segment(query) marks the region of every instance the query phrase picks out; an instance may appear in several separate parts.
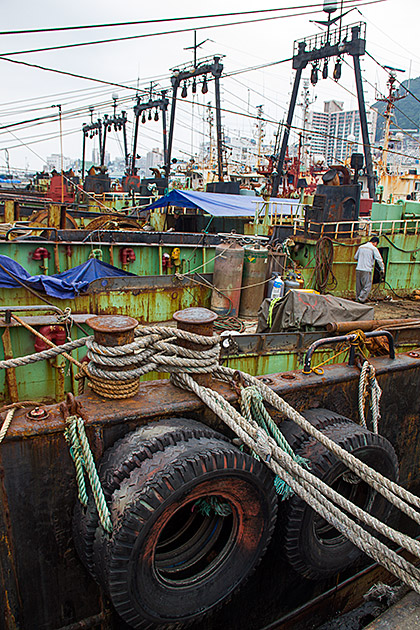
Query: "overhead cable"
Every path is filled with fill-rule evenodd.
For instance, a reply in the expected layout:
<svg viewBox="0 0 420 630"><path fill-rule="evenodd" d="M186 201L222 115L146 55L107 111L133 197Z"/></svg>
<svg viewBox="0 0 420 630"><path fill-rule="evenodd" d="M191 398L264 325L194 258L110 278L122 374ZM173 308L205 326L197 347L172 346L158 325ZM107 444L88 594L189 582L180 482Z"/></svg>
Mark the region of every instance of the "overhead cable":
<svg viewBox="0 0 420 630"><path fill-rule="evenodd" d="M126 41L175 34L198 31L207 29L222 28L232 26L238 26L294 17L299 17L319 13L319 9L306 11L284 15L275 16L230 22L221 24L216 24L201 26L197 26L180 29L164 31L153 33L146 33L135 35L98 40L73 43L40 48L12 51L0 53L0 57L12 56L33 53L46 52L108 43ZM351 0L353 4L346 5L348 9L385 2L387 0L369 0L361 2L360 5L353 3L358 0Z"/></svg>
<svg viewBox="0 0 420 630"><path fill-rule="evenodd" d="M320 7L324 4L321 2L310 4L275 8L254 10L238 12L234 12L188 16L184 16L146 20L82 25L55 27L50 27L35 29L26 29L6 31L0 31L0 35L16 35L36 33L58 32L63 31L82 30L103 28L127 26L133 26L158 23L195 20L204 19L257 14L264 13L270 13L291 10ZM343 4L354 3L355 0L343 0Z"/></svg>

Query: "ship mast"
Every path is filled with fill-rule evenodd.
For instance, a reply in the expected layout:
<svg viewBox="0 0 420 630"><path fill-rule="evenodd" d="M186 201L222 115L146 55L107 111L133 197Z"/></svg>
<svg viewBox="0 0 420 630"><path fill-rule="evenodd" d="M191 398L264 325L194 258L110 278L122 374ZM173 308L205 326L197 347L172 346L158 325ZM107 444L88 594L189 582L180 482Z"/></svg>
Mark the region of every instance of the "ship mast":
<svg viewBox="0 0 420 630"><path fill-rule="evenodd" d="M312 100L310 100L309 79L304 79L303 84L302 101L300 105L302 108L303 118L302 131L299 135L299 143L303 146L302 156L299 156L300 167L299 171L303 173L307 172L309 168L308 160L309 154L308 144L306 136L309 122L309 107L316 101L316 97Z"/></svg>
<svg viewBox="0 0 420 630"><path fill-rule="evenodd" d="M399 95L394 86L396 79L396 72L404 72L404 70L393 68L389 66L384 66L389 72L389 78L387 84L389 89L388 96L385 98L377 100L387 103L386 110L384 114L385 122L384 139L382 153L377 165L381 176L387 172L387 156L390 137L390 129L396 101L400 100L407 95Z"/></svg>
<svg viewBox="0 0 420 630"><path fill-rule="evenodd" d="M262 145L263 139L265 135L264 128L264 121L262 120L263 110L263 105L259 105L257 108L257 121L256 125L257 139L257 169L261 169Z"/></svg>

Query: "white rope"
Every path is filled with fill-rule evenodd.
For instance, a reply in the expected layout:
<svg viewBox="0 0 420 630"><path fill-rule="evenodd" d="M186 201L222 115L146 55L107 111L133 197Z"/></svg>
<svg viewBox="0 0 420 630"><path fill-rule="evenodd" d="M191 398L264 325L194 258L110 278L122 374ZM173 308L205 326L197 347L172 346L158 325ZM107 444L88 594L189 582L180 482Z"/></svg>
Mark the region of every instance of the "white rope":
<svg viewBox="0 0 420 630"><path fill-rule="evenodd" d="M84 337L73 341L69 342L53 348L47 349L43 351L22 357L21 357L0 361L0 368L6 369L11 368L24 366L33 363L43 360L53 358L64 352L69 352L86 344L88 340L92 339L92 337Z"/></svg>
<svg viewBox="0 0 420 630"><path fill-rule="evenodd" d="M370 398L370 407L372 415L372 424L373 432L377 434L378 430L380 415L380 400L382 393L381 389L376 378L376 371L373 365L366 360L363 364L360 375L358 390L358 407L361 426L367 427L365 413L366 398Z"/></svg>
<svg viewBox="0 0 420 630"><path fill-rule="evenodd" d="M130 380L153 370L170 372L173 383L193 392L236 433L243 443L259 456L288 486L334 527L369 556L384 566L420 594L420 570L395 552L362 527L360 522L420 558L420 543L383 523L340 495L310 472L284 450L252 419L247 419L215 391L198 385L190 374L211 373L217 378L231 382L236 371L219 365L219 337L207 337L168 327L143 327L136 329L134 342L121 347L112 348L98 344L91 337L71 343L86 343L90 360L88 370L91 374L112 382ZM394 482L383 476L337 444L317 429L291 406L261 381L250 375L241 373L243 381L247 386L257 386L263 397L264 401L292 420L303 430L329 450L354 473L420 525L420 514L413 506L420 509L420 499ZM364 404L366 383L370 384L373 421L377 431L381 389L377 383L373 367L365 362L359 383L359 409L362 394ZM0 431L0 442L2 433L6 432L13 416L10 410ZM186 341L195 345L197 349L186 348L181 344ZM52 350L57 353L69 344ZM367 424L363 414L360 422Z"/></svg>
<svg viewBox="0 0 420 630"><path fill-rule="evenodd" d="M0 443L2 442L9 428L16 410L16 406L8 411L1 427L0 432Z"/></svg>

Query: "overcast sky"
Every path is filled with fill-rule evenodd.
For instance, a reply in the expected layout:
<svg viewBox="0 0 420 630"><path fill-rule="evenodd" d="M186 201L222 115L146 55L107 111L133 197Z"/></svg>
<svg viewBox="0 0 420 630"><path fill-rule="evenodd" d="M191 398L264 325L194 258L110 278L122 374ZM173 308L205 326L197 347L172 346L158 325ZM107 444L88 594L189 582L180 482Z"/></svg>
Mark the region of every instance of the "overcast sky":
<svg viewBox="0 0 420 630"><path fill-rule="evenodd" d="M319 27L308 20L326 16L320 13L219 28L209 28L214 24L268 16L249 16L63 32L0 36L0 49L2 54L35 48L210 25L197 33L198 42L209 39L202 47L199 56L222 54L225 71L229 73L244 68L288 58L293 52L293 40L319 32ZM55 114L51 106L60 103L63 109L64 155L80 158L82 140L81 125L89 120L88 108L95 105L95 116L111 112L111 94L117 93L131 121L135 92L30 68L0 60L1 83L0 126ZM144 88L154 79L163 87L169 86L169 69L192 59L192 52L183 49L193 43L193 33L178 33L168 35L69 49L12 56L10 58L118 83ZM98 0L63 2L23 0L7 3L3 0L1 31L154 19L212 13L255 10L256 4L250 0L214 0L211 5L183 0L152 2ZM384 2L359 7L362 15L354 9L344 20L348 23L362 20L367 22L367 50L381 63L404 69L405 73L397 76L402 80L420 75L419 29L420 7L418 0L388 0ZM256 115L256 105L264 105L264 116L273 123L267 123L266 134L269 140L288 107L293 71L290 62L223 79L223 105L226 109ZM8 148L11 167L42 168L47 156L60 151L57 119L47 123L31 123L0 131L0 167L5 167ZM212 86L205 97L198 89L196 106L180 102L173 154L187 157L197 151L207 129L203 104L214 98ZM312 100L316 95L315 109L322 109L325 99L343 100L348 108L357 108L352 68L344 65L340 83L336 84L330 79L321 82L311 92ZM386 73L365 55L361 61L364 78L372 84L364 83L367 102L374 102L374 84L382 93L386 92ZM161 124L153 121L141 126L138 152L142 155L161 143ZM254 120L225 112L222 123L230 130L236 129L250 135L253 131ZM268 1L257 6L263 9L309 5L308 0ZM112 132L107 148L113 157L122 156L121 144ZM301 13L304 9L292 9L282 14ZM89 141L87 154L90 158L93 141ZM70 113L82 107L86 111ZM295 122L299 124L299 110ZM128 130L131 139L131 123Z"/></svg>

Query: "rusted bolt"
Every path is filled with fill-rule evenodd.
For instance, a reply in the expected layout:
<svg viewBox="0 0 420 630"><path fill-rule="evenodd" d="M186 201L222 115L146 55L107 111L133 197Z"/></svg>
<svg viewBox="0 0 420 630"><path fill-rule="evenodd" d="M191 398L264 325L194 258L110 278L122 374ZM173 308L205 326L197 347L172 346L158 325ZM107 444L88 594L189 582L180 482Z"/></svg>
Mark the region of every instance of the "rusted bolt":
<svg viewBox="0 0 420 630"><path fill-rule="evenodd" d="M41 407L35 407L35 408L31 410L26 413L26 418L31 421L43 421L49 418L49 412L45 409Z"/></svg>
<svg viewBox="0 0 420 630"><path fill-rule="evenodd" d="M280 375L282 379L289 380L293 380L297 377L295 375L288 373L283 373Z"/></svg>
<svg viewBox="0 0 420 630"><path fill-rule="evenodd" d="M213 322L217 319L217 315L209 309L198 307L191 307L177 312L172 316L177 323L178 329L204 336L213 336ZM211 374L198 374L194 377L198 384L205 386L210 386L212 377ZM203 349L201 345L179 339L179 344L184 347L199 351Z"/></svg>
<svg viewBox="0 0 420 630"><path fill-rule="evenodd" d="M138 321L132 317L116 315L105 315L103 316L96 316L86 320L87 325L91 327L94 332L94 338L97 343L107 346L118 346L134 342L134 330L138 325Z"/></svg>

